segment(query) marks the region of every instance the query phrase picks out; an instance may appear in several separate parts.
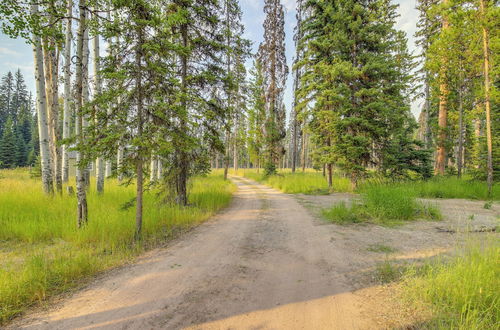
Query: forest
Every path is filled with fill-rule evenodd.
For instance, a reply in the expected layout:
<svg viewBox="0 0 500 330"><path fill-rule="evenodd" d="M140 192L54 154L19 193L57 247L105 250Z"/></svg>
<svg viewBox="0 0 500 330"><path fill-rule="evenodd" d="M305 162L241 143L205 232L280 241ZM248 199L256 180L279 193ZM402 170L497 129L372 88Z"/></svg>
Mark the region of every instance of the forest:
<svg viewBox="0 0 500 330"><path fill-rule="evenodd" d="M496 0L416 0L416 51L410 51L407 34L398 28L399 4L389 0L298 0L294 1L293 58L287 58L288 11L281 0L262 0L263 34L259 45L250 40L240 0L57 0L27 1L3 0L0 6L0 28L3 35L29 43L33 53L34 85L33 96L22 72L0 68L0 246L0 325L6 324L29 309L92 280L93 276L133 261L145 252L181 238L211 216L244 219L245 192L249 189L260 212L293 209L290 203L280 208L269 189L273 187L318 218L341 231L361 223L391 230L391 242L406 235L397 228L423 220L425 224L414 230L450 253L445 261L416 261L410 265L389 264L390 253L432 249L428 246L386 246L377 241L362 250L368 253L386 253L385 263L366 257L378 277L394 284L420 306L432 305L432 318L411 321L416 328L490 328L499 323L500 298L495 289L500 275L498 264L498 201L500 197L500 72L498 67L500 40L500 9ZM470 291L450 293L446 287L461 284L461 278L471 282ZM259 248L281 237L260 232ZM434 237L436 229L460 237L453 241ZM180 328L190 323L168 324L166 328ZM287 86L292 86L292 100L285 97ZM484 266L473 276L475 263ZM463 249L464 241L478 241ZM273 213L274 219L286 218L283 214ZM133 323L133 329L147 324ZM69 322L61 328L77 326Z"/></svg>

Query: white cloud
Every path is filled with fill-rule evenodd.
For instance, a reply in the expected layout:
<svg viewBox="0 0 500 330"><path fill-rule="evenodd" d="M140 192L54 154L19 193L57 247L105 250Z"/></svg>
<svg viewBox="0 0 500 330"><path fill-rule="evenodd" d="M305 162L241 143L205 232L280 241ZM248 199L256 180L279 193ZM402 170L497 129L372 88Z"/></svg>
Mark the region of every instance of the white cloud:
<svg viewBox="0 0 500 330"><path fill-rule="evenodd" d="M0 55L11 56L15 56L19 55L19 53L11 49L3 47L0 47Z"/></svg>

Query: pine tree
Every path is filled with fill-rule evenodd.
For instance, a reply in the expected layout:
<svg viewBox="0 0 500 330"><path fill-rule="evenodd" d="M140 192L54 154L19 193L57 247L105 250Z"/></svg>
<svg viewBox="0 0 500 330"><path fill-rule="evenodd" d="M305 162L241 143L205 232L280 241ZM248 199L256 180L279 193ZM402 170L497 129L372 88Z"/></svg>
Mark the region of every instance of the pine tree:
<svg viewBox="0 0 500 330"><path fill-rule="evenodd" d="M7 119L13 117L13 105L12 103L14 91L14 78L10 70L6 75L2 77L0 85L0 133L2 133L3 129L6 125Z"/></svg>
<svg viewBox="0 0 500 330"><path fill-rule="evenodd" d="M14 120L14 124L17 124L17 119L20 115L20 111L28 107L28 93L24 78L19 68L14 75L14 88L12 98L12 108L11 115Z"/></svg>
<svg viewBox="0 0 500 330"><path fill-rule="evenodd" d="M0 168L12 168L16 167L18 162L17 155L16 140L16 136L12 119L8 117L0 142Z"/></svg>
<svg viewBox="0 0 500 330"><path fill-rule="evenodd" d="M213 130L227 118L227 108L222 107L222 100L218 99L213 90L216 86L222 87L223 78L228 74L224 71L221 59L224 48L224 36L220 28L220 8L217 0L196 0L190 1L174 0L169 7L173 34L172 39L175 45L175 54L179 61L176 66L180 75L173 78L176 83L174 111L170 115L173 124L175 133L172 139L173 149L168 168L166 166L164 179L167 185L175 188L172 192L177 202L182 205L186 205L188 201L187 183L190 177L201 170L208 168L208 159L203 155L214 146L220 143L220 133Z"/></svg>
<svg viewBox="0 0 500 330"><path fill-rule="evenodd" d="M284 149L281 143L286 135L286 116L283 105L283 97L288 71L285 52L284 9L279 0L265 0L264 9L266 16L264 23L264 40L261 44L257 55L262 68L262 74L264 79L266 107L266 115L264 129L266 149L266 174L274 174L276 171L276 167L284 153Z"/></svg>
<svg viewBox="0 0 500 330"><path fill-rule="evenodd" d="M226 100L226 112L227 114L225 138L225 163L224 178L227 179L230 157L230 149L233 148L233 164L237 163L238 140L237 138L238 124L241 117L242 107L243 87L246 71L245 73L244 64L250 52L250 41L243 38L244 31L244 27L242 23L242 13L238 1L232 0L224 0L223 18L221 23L224 25L225 67L226 75L224 87L224 91Z"/></svg>
<svg viewBox="0 0 500 330"><path fill-rule="evenodd" d="M427 65L429 48L433 37L439 32L439 21L431 15L431 10L440 0L417 0L417 4L416 8L419 12L419 19L417 22L417 32L414 34L417 39L416 43L421 49L420 57L422 66L419 72L421 80L423 84L424 94L424 103L421 114L422 120L419 127L421 138L427 148L431 148L432 144L431 123L431 117L433 117L432 108L431 91L431 74Z"/></svg>
<svg viewBox="0 0 500 330"><path fill-rule="evenodd" d="M15 152L16 166L17 167L23 167L27 165L27 148L22 131L17 126L14 132L16 148Z"/></svg>
<svg viewBox="0 0 500 330"><path fill-rule="evenodd" d="M307 7L313 14L306 19L304 26L305 36L300 47L306 50L305 58L301 65L305 70L302 81L301 99L312 105L310 129L315 147L315 158L328 167L330 186L332 166L337 165L347 172L354 187L362 176L367 166L374 163L382 167L386 154L391 152L388 146L389 140L407 126L410 117L408 91L410 80L411 59L406 49L406 41L402 33L395 29L396 6L387 1L338 1L333 3L313 0L307 3Z"/></svg>

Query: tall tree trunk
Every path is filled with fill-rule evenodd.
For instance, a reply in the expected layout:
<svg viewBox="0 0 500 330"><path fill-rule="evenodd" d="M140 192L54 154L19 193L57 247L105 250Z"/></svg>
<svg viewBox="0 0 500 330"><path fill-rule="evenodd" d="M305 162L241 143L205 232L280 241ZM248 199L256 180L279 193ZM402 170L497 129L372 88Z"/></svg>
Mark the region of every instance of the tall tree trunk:
<svg viewBox="0 0 500 330"><path fill-rule="evenodd" d="M457 174L458 178L461 178L462 174L463 160L463 148L464 138L463 115L463 88L461 84L462 80L460 78L460 84L458 92L459 110L459 136L457 158Z"/></svg>
<svg viewBox="0 0 500 330"><path fill-rule="evenodd" d="M136 60L137 74L136 78L137 102L137 120L138 124L137 131L137 135L140 139L143 134L143 121L144 123L143 107L142 72L141 63L142 63L143 31L143 27L138 27L138 46L136 52ZM143 209L143 162L144 164L142 147L139 145L137 149L137 159L136 170L137 174L136 207L136 239L141 238Z"/></svg>
<svg viewBox="0 0 500 330"><path fill-rule="evenodd" d="M64 71L64 101L63 124L63 139L68 139L70 136L71 103L71 53L72 31L72 17L73 2L72 0L68 0L67 7L67 17L65 36ZM69 176L69 163L68 146L66 142L62 146L62 182L68 182Z"/></svg>
<svg viewBox="0 0 500 330"><path fill-rule="evenodd" d="M58 144L59 136L58 132L59 124L58 74L58 54L57 45L51 36L44 39L44 45L43 50L44 56L45 78L45 83L47 103L47 110L49 130L49 144L52 156L52 171L57 192L62 194L62 178L60 152Z"/></svg>
<svg viewBox="0 0 500 330"><path fill-rule="evenodd" d="M333 170L332 165L330 162L328 165L327 163L328 180L328 187L331 189L333 186Z"/></svg>
<svg viewBox="0 0 500 330"><path fill-rule="evenodd" d="M301 76L300 78L301 73L297 64L295 69L294 84L294 101L293 105L292 140L291 165L292 173L295 173L298 156L298 130L299 128L297 116L298 115L297 110L298 102L297 91L299 88ZM302 38L302 23L303 1L299 0L297 2L296 20L297 19L295 40L296 52L295 64L300 60L301 54L299 48L299 44Z"/></svg>
<svg viewBox="0 0 500 330"><path fill-rule="evenodd" d="M52 165L51 155L49 145L49 134L47 112L47 106L45 90L45 78L43 62L43 55L40 35L33 34L33 51L34 55L35 77L36 82L38 127L40 151L42 178L43 189L45 193L51 194L54 192L53 188ZM34 18L39 15L38 6L37 4L31 4L31 14Z"/></svg>
<svg viewBox="0 0 500 330"><path fill-rule="evenodd" d="M480 0L480 6L483 22L482 21L483 43L483 53L484 75L484 95L485 99L486 123L486 134L488 155L487 156L487 176L488 192L488 196L491 196L493 184L493 166L492 143L491 120L490 90L491 88L490 84L489 71L489 32L487 27L486 16L486 0Z"/></svg>
<svg viewBox="0 0 500 330"><path fill-rule="evenodd" d="M156 156L154 154L152 157L151 155L150 170L150 182L156 182L157 178L158 168L158 160Z"/></svg>
<svg viewBox="0 0 500 330"><path fill-rule="evenodd" d="M101 84L100 71L99 73L100 67L100 53L99 34L96 34L93 39L94 63L94 74L95 94L101 94ZM104 183L105 173L104 160L102 156L99 156L96 160L96 173L95 171L96 177L96 188L98 193L104 193Z"/></svg>
<svg viewBox="0 0 500 330"><path fill-rule="evenodd" d="M307 139L307 135L303 130L302 137L302 172L305 172L306 164L306 157Z"/></svg>
<svg viewBox="0 0 500 330"><path fill-rule="evenodd" d="M121 144L118 146L117 155L117 177L118 181L122 181L123 179L123 163L124 155L125 151L123 146Z"/></svg>
<svg viewBox="0 0 500 330"><path fill-rule="evenodd" d="M226 73L229 77L231 74L231 58L230 29L230 14L229 1L227 0L225 1L226 21ZM229 165L230 157L231 135L231 129L230 127L231 123L229 122L226 129L226 147L224 161L224 180L227 180L228 174ZM232 98L231 100L232 92L232 83L228 85L227 94L227 104L228 118L233 119L234 112L231 106Z"/></svg>
<svg viewBox="0 0 500 330"><path fill-rule="evenodd" d="M86 0L80 0L79 3L80 16L78 33L77 35L76 76L75 84L76 88L75 99L76 123L76 134L78 146L82 146L84 142L83 125L83 88L84 70L87 70L84 67L84 42L86 26ZM88 214L86 194L85 175L85 170L82 163L83 157L81 150L77 150L76 184L77 196L77 224L80 229L88 220Z"/></svg>
<svg viewBox="0 0 500 330"><path fill-rule="evenodd" d="M157 160L157 180L161 180L162 179L163 169L163 164L161 159L159 157Z"/></svg>
<svg viewBox="0 0 500 330"><path fill-rule="evenodd" d="M237 144L235 143L233 148L233 167L236 173L238 170L239 165L238 162L239 162L238 155L238 151Z"/></svg>
<svg viewBox="0 0 500 330"><path fill-rule="evenodd" d="M443 57L441 67L439 75L439 103L438 126L439 130L438 135L438 145L436 163L435 169L435 173L439 175L444 175L445 173L446 158L447 120L447 112L448 85L446 79L447 68L446 68L448 60L444 55ZM449 28L449 24L446 15L443 15L442 30L445 31ZM443 4L447 4L448 0L442 0Z"/></svg>
<svg viewBox="0 0 500 330"><path fill-rule="evenodd" d="M425 87L425 115L424 113L425 128L423 132L424 136L424 144L427 149L430 149L432 146L432 138L431 133L430 116L431 106L430 91L430 87L428 75L426 72Z"/></svg>
<svg viewBox="0 0 500 330"><path fill-rule="evenodd" d="M229 128L226 133L226 148L224 158L224 180L227 180L228 176L229 163L230 159L230 133Z"/></svg>
<svg viewBox="0 0 500 330"><path fill-rule="evenodd" d="M298 125L295 111L293 115L294 115L292 127L293 131L292 138L292 142L291 163L291 169L292 173L295 173L296 169L297 157L297 153L298 145L297 147L298 131Z"/></svg>
<svg viewBox="0 0 500 330"><path fill-rule="evenodd" d="M86 25L83 40L83 70L82 75L83 79L82 83L83 88L82 92L83 104L87 104L89 101L89 59L90 55L89 44L89 29ZM86 189L90 188L90 165L84 169L84 180ZM87 117L82 114L83 127L88 127L88 122Z"/></svg>
<svg viewBox="0 0 500 330"><path fill-rule="evenodd" d="M179 165L177 181L177 196L178 204L183 205L187 205L187 191L188 169L189 166L188 161L188 156L186 150L184 150L185 146L179 145L177 147L178 166ZM188 115L187 99L186 94L187 93L188 57L186 53L181 56L181 79L182 101L181 105L182 111L180 121L180 130L183 132L187 132L187 127L186 118ZM188 34L187 25L183 24L181 27L181 34L183 47L188 48Z"/></svg>
<svg viewBox="0 0 500 330"><path fill-rule="evenodd" d="M112 176L112 163L110 159L105 160L105 178L108 178ZM109 5L108 10L107 18L111 23L112 19L111 14L111 9ZM108 107L107 114L108 114L108 118L111 117L112 113L112 107ZM108 55L112 56L116 55L110 50L112 48L108 46ZM118 44L119 40L118 36L116 39L116 43ZM113 39L111 39L107 41L111 44L112 40Z"/></svg>

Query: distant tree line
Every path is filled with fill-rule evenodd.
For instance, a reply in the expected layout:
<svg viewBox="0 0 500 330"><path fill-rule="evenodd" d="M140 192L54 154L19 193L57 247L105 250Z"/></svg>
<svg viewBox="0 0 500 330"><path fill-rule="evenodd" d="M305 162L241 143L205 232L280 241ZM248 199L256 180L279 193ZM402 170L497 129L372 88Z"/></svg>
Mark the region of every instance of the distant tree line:
<svg viewBox="0 0 500 330"><path fill-rule="evenodd" d="M8 72L1 78L0 89L0 168L13 168L18 167L31 166L35 164L39 152L38 137L38 131L36 127L36 117L34 113L32 95L27 89L24 78L20 70L13 72Z"/></svg>

